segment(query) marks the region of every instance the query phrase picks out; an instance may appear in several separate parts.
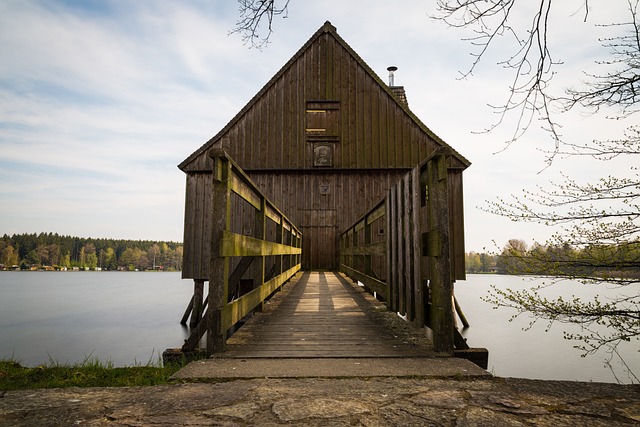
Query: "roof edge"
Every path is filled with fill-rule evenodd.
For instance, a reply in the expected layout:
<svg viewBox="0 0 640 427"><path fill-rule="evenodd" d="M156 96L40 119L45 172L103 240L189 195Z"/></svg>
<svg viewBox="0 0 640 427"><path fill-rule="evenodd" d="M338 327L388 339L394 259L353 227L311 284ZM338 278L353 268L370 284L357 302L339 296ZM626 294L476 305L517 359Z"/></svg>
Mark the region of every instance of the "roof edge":
<svg viewBox="0 0 640 427"><path fill-rule="evenodd" d="M189 163L209 148L229 130L233 127L233 126L261 97L285 72L307 49L311 44L323 34L330 33L337 35L337 29L327 20L301 47L267 82L248 102L221 130L206 142L178 165L178 169L184 170Z"/></svg>
<svg viewBox="0 0 640 427"><path fill-rule="evenodd" d="M428 135L438 143L451 149L454 156L467 168L472 163L463 156L425 125L398 97L391 89L360 56L337 32L337 28L327 20L269 80L222 129L178 165L178 168L184 171L189 163L204 152L214 144L237 123L240 119L267 91L308 48L312 44L323 34L329 33L355 58L358 63L386 92L413 121L421 129Z"/></svg>

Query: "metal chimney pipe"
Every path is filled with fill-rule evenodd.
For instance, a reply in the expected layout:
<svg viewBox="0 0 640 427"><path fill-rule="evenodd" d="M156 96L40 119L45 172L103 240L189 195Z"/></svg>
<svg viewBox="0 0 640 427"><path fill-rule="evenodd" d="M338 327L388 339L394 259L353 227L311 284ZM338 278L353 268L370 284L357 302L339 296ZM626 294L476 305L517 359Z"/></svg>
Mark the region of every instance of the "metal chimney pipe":
<svg viewBox="0 0 640 427"><path fill-rule="evenodd" d="M395 86L395 71L397 71L398 67L394 66L390 66L386 69L389 71L389 86L391 87Z"/></svg>

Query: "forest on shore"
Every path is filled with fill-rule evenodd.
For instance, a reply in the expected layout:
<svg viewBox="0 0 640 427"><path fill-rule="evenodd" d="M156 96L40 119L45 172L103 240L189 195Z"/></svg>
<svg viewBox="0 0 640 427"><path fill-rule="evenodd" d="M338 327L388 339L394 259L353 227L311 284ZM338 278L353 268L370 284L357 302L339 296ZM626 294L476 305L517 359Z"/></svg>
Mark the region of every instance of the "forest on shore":
<svg viewBox="0 0 640 427"><path fill-rule="evenodd" d="M165 271L180 271L182 266L183 246L180 242L76 237L43 232L43 233L4 235L0 238L0 270L97 270L144 271L148 270ZM640 258L640 241L624 245L593 245L579 249L570 245L556 246L535 244L529 247L523 240L511 239L500 252L469 252L465 254L466 273L474 273L554 275L586 275L602 277L611 275L635 277L639 276L638 265ZM601 260L597 263L586 263L585 258Z"/></svg>
<svg viewBox="0 0 640 427"><path fill-rule="evenodd" d="M63 236L56 233L42 233L5 235L0 238L0 269L7 270L109 270L132 271L138 270L175 271L181 270L183 251L182 243L167 241L133 240L98 238L87 238L72 236Z"/></svg>
<svg viewBox="0 0 640 427"><path fill-rule="evenodd" d="M523 240L510 239L499 253L485 253L469 252L465 254L466 273L489 273L519 275L534 275L580 277L640 277L640 240L633 241L622 244L594 244L583 247L576 247L568 244L560 245L548 245L534 244L529 246Z"/></svg>

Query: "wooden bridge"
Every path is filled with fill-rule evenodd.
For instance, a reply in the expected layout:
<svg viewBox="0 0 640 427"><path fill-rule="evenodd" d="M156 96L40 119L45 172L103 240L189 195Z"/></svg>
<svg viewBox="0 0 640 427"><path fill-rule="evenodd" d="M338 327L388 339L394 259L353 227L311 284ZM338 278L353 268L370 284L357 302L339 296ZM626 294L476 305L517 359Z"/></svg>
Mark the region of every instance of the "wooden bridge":
<svg viewBox="0 0 640 427"><path fill-rule="evenodd" d="M453 275L449 266L446 151L438 151L403 177L374 208L341 234L340 271L301 271L302 234L290 220L262 194L254 183L223 149L211 149L210 154L214 167L212 178L212 211L209 291L205 299L203 285L195 281L194 294L183 320L191 316L192 333L181 349L182 353L192 353L203 347L207 355L228 358L407 358L454 355L470 358L486 368L487 353L470 350L454 325ZM251 268L258 271L259 279L243 286L242 279ZM253 218L252 235L242 234L246 218ZM383 279L375 274L383 265L387 274Z"/></svg>
<svg viewBox="0 0 640 427"><path fill-rule="evenodd" d="M295 277L264 311L255 315L227 341L225 357L246 358L369 358L392 357L423 357L434 354L430 341L418 334L409 334L402 324L404 320L388 312L386 306L336 272L305 272Z"/></svg>

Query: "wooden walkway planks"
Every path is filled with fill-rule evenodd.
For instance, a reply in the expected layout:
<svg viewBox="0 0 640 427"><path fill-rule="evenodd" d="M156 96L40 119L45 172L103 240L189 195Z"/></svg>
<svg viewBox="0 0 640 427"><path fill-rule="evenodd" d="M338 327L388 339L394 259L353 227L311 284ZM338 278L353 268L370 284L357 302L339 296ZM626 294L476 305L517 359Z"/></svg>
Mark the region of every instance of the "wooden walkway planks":
<svg viewBox="0 0 640 427"><path fill-rule="evenodd" d="M244 358L373 358L396 357L434 357L432 346L421 331L416 330L396 315L387 311L386 306L378 301L359 287L346 280L342 275L332 272L305 272L285 286L284 290L269 301L264 311L256 314L227 341L227 351L219 357Z"/></svg>

